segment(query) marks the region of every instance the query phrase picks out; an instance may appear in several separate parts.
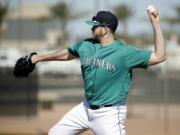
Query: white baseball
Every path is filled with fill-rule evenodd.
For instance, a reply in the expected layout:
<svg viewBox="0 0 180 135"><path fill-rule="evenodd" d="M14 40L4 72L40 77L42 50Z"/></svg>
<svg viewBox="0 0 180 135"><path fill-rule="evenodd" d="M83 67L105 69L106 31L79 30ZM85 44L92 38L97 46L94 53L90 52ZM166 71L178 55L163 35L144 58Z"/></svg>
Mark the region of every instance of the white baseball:
<svg viewBox="0 0 180 135"><path fill-rule="evenodd" d="M153 5L149 5L147 9L148 10L152 13L156 11L156 9Z"/></svg>

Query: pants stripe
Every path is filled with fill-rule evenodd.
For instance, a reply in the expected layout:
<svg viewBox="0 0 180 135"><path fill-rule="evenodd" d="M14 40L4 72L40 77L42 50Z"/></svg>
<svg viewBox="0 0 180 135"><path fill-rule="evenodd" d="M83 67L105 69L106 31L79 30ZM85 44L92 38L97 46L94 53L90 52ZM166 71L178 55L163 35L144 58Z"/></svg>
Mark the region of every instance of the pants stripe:
<svg viewBox="0 0 180 135"><path fill-rule="evenodd" d="M119 124L118 122L119 127L120 135L122 135L121 130L120 123L121 125L120 118L120 108L118 106L118 116Z"/></svg>

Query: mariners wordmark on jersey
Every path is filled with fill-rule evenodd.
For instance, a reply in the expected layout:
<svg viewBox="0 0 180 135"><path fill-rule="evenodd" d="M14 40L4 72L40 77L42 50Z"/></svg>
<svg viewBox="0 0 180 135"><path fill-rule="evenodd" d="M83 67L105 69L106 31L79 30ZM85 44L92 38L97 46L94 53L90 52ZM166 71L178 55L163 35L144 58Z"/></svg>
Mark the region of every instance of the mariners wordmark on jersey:
<svg viewBox="0 0 180 135"><path fill-rule="evenodd" d="M81 63L81 65L85 65L86 66L90 65L94 66L99 67L108 71L112 72L116 72L116 68L115 64L113 64L110 62L104 59L97 58L93 57L87 57L84 53Z"/></svg>

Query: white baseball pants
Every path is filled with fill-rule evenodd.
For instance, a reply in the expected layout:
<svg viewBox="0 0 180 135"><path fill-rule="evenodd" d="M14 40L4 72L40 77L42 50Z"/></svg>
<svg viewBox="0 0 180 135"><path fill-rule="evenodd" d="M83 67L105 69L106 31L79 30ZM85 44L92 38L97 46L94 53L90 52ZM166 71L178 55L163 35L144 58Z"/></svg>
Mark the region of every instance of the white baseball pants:
<svg viewBox="0 0 180 135"><path fill-rule="evenodd" d="M51 128L48 134L49 135L76 135L81 133L88 129L89 129L96 135L125 135L125 129L126 115L127 109L126 104L124 101L114 105L110 107L103 107L99 109L95 110L90 109L88 103L84 101L70 110L60 121Z"/></svg>

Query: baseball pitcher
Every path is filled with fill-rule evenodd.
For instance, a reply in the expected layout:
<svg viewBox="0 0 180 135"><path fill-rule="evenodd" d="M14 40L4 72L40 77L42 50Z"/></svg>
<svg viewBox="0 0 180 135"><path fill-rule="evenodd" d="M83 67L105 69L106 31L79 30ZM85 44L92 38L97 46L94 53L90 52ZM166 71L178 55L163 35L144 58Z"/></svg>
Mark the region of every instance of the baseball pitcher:
<svg viewBox="0 0 180 135"><path fill-rule="evenodd" d="M160 20L159 16L158 11L151 12L147 10L154 32L155 42L154 51L148 50L144 50L138 49L132 46L125 44L118 39L114 39L114 34L118 25L118 20L116 16L112 13L108 11L100 11L93 17L91 21L87 21L86 23L92 26L92 30L93 38L87 39L77 43L73 46L66 47L68 49L61 50L51 54L41 56L33 53L35 55L30 55L31 64L36 64L43 61L65 61L74 59L79 58L81 63L81 67L82 75L84 80L85 100L78 105L73 108L58 122L49 130L49 135L74 135L79 134L88 129L90 129L94 134L99 135L125 135L125 126L127 109L125 101L126 97L129 92L131 84L131 73L134 68L143 68L160 63L166 60L166 56L165 43L160 25Z"/></svg>

